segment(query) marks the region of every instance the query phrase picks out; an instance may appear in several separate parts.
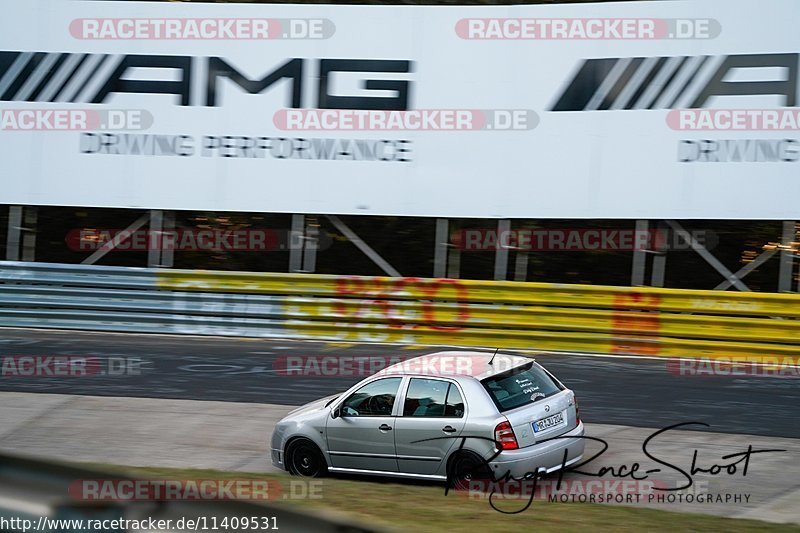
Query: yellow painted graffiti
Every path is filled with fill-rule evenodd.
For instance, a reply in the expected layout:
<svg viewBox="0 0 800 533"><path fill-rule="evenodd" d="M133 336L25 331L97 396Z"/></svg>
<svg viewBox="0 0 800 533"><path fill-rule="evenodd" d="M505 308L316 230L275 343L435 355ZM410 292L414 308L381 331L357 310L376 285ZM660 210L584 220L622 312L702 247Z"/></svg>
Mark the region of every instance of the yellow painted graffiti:
<svg viewBox="0 0 800 533"><path fill-rule="evenodd" d="M437 344L665 356L669 357L760 358L800 355L800 299L799 295L571 285L442 279L213 272L178 270L158 272L157 287L168 290L264 295L275 297L286 334L348 342L371 341L413 344Z"/></svg>

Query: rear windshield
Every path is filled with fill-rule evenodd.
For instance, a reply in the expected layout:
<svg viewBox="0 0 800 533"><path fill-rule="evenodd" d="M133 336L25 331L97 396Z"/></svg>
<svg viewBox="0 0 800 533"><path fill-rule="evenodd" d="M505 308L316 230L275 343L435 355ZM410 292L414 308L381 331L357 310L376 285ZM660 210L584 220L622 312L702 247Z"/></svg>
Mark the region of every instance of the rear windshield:
<svg viewBox="0 0 800 533"><path fill-rule="evenodd" d="M532 362L524 365L485 379L481 382L492 398L497 407L501 412L514 409L548 397L558 393L561 389L557 383L540 367Z"/></svg>

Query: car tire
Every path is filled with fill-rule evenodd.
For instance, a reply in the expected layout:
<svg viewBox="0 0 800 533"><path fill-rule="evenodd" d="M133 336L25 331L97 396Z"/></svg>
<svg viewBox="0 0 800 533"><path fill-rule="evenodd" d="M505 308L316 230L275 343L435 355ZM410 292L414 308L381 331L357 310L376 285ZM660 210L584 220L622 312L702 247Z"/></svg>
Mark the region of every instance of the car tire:
<svg viewBox="0 0 800 533"><path fill-rule="evenodd" d="M448 467L448 486L456 490L470 490L476 488L470 484L474 481L482 481L489 482L492 478L492 473L490 468L484 459L472 451L462 450L455 453L451 458Z"/></svg>
<svg viewBox="0 0 800 533"><path fill-rule="evenodd" d="M286 452L286 463L288 471L293 475L304 477L320 477L327 474L328 468L327 464L323 455L317 446L312 442L306 439L299 439L290 443Z"/></svg>

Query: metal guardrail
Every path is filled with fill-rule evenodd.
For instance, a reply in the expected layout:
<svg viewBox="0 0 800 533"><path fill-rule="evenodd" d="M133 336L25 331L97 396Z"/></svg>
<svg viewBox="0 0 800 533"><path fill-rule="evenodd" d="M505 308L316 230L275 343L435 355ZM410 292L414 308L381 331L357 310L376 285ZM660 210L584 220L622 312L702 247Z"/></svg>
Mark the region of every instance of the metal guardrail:
<svg viewBox="0 0 800 533"><path fill-rule="evenodd" d="M74 486L84 480L108 480L116 482L135 478L114 473L78 467L29 458L0 454L0 523L3 531L18 532L57 533L99 531L104 529L87 526L91 521L119 520L119 524L152 520L166 525L169 519L169 526L159 531L197 531L193 528L179 527L191 520L202 523L219 531L243 531L241 519L268 518L272 527L278 531L318 533L365 533L379 530L350 523L340 517L267 502L256 503L243 500L205 500L201 501L183 500L83 500L76 497ZM105 531L123 532L128 530L106 528ZM82 527L76 527L76 521L81 521ZM24 521L28 521L26 530Z"/></svg>
<svg viewBox="0 0 800 533"><path fill-rule="evenodd" d="M535 305L581 308L647 310L745 316L783 316L800 317L800 301L797 294L785 294L622 287L527 282L348 276L339 276L312 274L269 274L238 272L216 272L185 270L161 270L156 278L159 287L180 290L258 294L268 294L368 298L403 300L468 301L473 303Z"/></svg>
<svg viewBox="0 0 800 533"><path fill-rule="evenodd" d="M427 344L445 344L650 355L764 358L800 355L800 296L796 295L438 279L215 272L13 262L0 262L0 326L89 329L93 330L268 337L292 337Z"/></svg>

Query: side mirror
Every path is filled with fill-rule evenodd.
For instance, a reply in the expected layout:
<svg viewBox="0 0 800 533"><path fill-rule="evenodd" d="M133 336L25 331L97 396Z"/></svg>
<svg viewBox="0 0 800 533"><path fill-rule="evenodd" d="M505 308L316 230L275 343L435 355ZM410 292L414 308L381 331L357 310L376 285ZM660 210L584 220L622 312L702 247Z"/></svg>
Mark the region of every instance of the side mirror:
<svg viewBox="0 0 800 533"><path fill-rule="evenodd" d="M331 412L331 418L334 419L338 418L340 415L340 406L336 406Z"/></svg>

